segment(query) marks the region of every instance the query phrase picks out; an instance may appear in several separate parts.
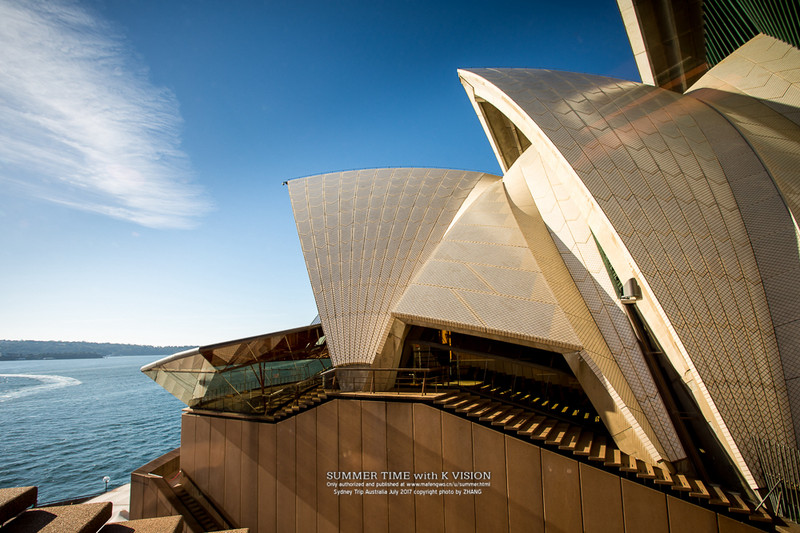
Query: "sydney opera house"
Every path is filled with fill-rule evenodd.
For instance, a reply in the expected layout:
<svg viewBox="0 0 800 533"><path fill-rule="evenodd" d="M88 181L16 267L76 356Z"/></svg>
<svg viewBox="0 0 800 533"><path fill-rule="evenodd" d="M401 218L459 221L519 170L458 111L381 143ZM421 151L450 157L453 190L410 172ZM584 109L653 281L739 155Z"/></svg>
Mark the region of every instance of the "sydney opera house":
<svg viewBox="0 0 800 533"><path fill-rule="evenodd" d="M181 352L142 369L185 403L180 448L132 474L131 516L137 518L182 514L187 532L241 527L252 531L466 531L735 532L784 530L800 519L800 36L800 14L793 0L619 0L619 7L643 83L577 73L524 69L463 69L457 73L502 170L502 176L460 170L389 168L331 173L288 181L288 191L319 316L313 325Z"/></svg>

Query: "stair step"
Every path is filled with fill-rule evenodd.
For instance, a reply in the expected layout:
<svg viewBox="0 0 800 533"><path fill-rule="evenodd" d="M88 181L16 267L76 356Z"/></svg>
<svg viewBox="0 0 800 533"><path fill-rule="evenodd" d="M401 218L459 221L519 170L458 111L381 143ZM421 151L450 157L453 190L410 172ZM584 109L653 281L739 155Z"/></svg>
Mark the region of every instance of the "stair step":
<svg viewBox="0 0 800 533"><path fill-rule="evenodd" d="M484 412L492 406L493 402L489 400L485 400L480 402L479 402L472 406L465 406L460 409L462 410L457 410L458 412L462 412L469 416L475 416L475 414L479 414Z"/></svg>
<svg viewBox="0 0 800 533"><path fill-rule="evenodd" d="M529 437L540 428L547 418L542 415L535 415L529 422L524 425L517 431L518 435L522 436Z"/></svg>
<svg viewBox="0 0 800 533"><path fill-rule="evenodd" d="M515 419L521 414L522 414L524 410L516 408L507 411L502 415L492 420L491 424L494 426L504 426L508 423Z"/></svg>
<svg viewBox="0 0 800 533"><path fill-rule="evenodd" d="M709 489L711 496L710 504L723 506L728 507L732 505L730 500L721 488L717 486L710 486Z"/></svg>
<svg viewBox="0 0 800 533"><path fill-rule="evenodd" d="M543 401L543 397L533 395L527 402L527 403L534 407L540 408L541 406L541 402Z"/></svg>
<svg viewBox="0 0 800 533"><path fill-rule="evenodd" d="M766 523L773 523L774 521L773 517L768 513L764 505L763 505L749 515L749 519L754 521Z"/></svg>
<svg viewBox="0 0 800 533"><path fill-rule="evenodd" d="M707 500L710 504L728 507L729 512L748 515L751 520L766 523L774 523L774 519L764 506L757 509L738 494L725 492L719 487L706 485L700 480L672 472L669 464L653 465L621 451L604 434L596 435L591 431L563 420L583 420L587 422L597 421L597 415L586 410L582 403L575 403L567 397L559 394L548 397L534 392L516 391L508 387L487 384L480 387L472 387L463 390L482 390L486 393L515 400L517 406L468 393L455 391L439 397L434 402L446 409L451 410L518 434L578 455L587 457L591 461L602 462L604 466L615 467L621 472L636 474L637 478L650 480L658 485L668 486L674 491L686 493L689 497ZM542 413L535 413L525 410L524 404L538 405ZM317 402L316 398L302 398L299 403L306 406L310 401ZM563 416L562 420L548 417L546 412L553 412L555 416Z"/></svg>
<svg viewBox="0 0 800 533"><path fill-rule="evenodd" d="M606 437L601 435L595 438L592 445L591 451L589 454L589 460L598 461L603 461L605 460L607 444L606 446Z"/></svg>
<svg viewBox="0 0 800 533"><path fill-rule="evenodd" d="M490 403L480 408L473 411L467 413L468 417L478 418L502 405L501 403L497 402L490 402Z"/></svg>
<svg viewBox="0 0 800 533"><path fill-rule="evenodd" d="M565 450L573 452L575 451L579 441L583 429L579 426L572 426L565 436L561 444L559 444L559 449Z"/></svg>
<svg viewBox="0 0 800 533"><path fill-rule="evenodd" d="M582 433L577 444L573 453L580 456L589 456L591 452L591 448L594 442L594 436L593 432L587 430Z"/></svg>
<svg viewBox="0 0 800 533"><path fill-rule="evenodd" d="M564 405L558 409L559 414L563 416L570 416L570 412L574 410L573 408L572 408L568 405Z"/></svg>
<svg viewBox="0 0 800 533"><path fill-rule="evenodd" d="M750 514L752 510L749 504L743 500L739 494L735 493L730 493L730 497L732 504L730 508L729 507L730 512L740 514Z"/></svg>
<svg viewBox="0 0 800 533"><path fill-rule="evenodd" d="M666 468L662 467L654 467L653 469L657 477L654 479L654 483L660 485L668 485L672 486L674 483L672 476Z"/></svg>
<svg viewBox="0 0 800 533"><path fill-rule="evenodd" d="M638 470L637 477L641 479L647 479L652 480L656 479L656 475L653 466L650 464L641 460L637 460Z"/></svg>
<svg viewBox="0 0 800 533"><path fill-rule="evenodd" d="M545 439L545 443L549 445L553 445L560 446L570 428L569 423L561 422L552 430L549 436Z"/></svg>
<svg viewBox="0 0 800 533"><path fill-rule="evenodd" d="M521 429L532 420L537 416L529 412L524 412L513 420L506 424L504 427L505 430L517 432Z"/></svg>
<svg viewBox="0 0 800 533"><path fill-rule="evenodd" d="M219 528L219 524L211 517L206 509L193 497L187 492L183 486L179 484L173 487L174 492L178 498L190 512L191 516L206 530L214 530Z"/></svg>
<svg viewBox="0 0 800 533"><path fill-rule="evenodd" d="M622 453L622 464L619 470L623 472L633 473L638 472L638 466L636 458L630 455Z"/></svg>
<svg viewBox="0 0 800 533"><path fill-rule="evenodd" d="M618 448L609 446L607 449L606 456L604 462L604 466L616 467L618 468L623 466L622 457L622 452Z"/></svg>
<svg viewBox="0 0 800 533"><path fill-rule="evenodd" d="M483 415L478 418L482 422L490 422L503 414L511 409L511 406L501 404L496 407L488 411Z"/></svg>
<svg viewBox="0 0 800 533"><path fill-rule="evenodd" d="M446 393L445 393L437 398L433 401L434 404L441 405L448 402L461 395L458 391L451 391Z"/></svg>
<svg viewBox="0 0 800 533"><path fill-rule="evenodd" d="M471 398L477 397L475 395L463 392L446 398L440 402L440 405L446 406L451 405L462 402Z"/></svg>
<svg viewBox="0 0 800 533"><path fill-rule="evenodd" d="M462 405L456 408L456 413L466 413L490 403L490 400L480 398L475 401L467 404Z"/></svg>
<svg viewBox="0 0 800 533"><path fill-rule="evenodd" d="M451 402L446 402L442 404L442 407L449 409L456 409L467 404L473 403L473 402L477 397L470 395L465 395L465 396L458 398Z"/></svg>
<svg viewBox="0 0 800 533"><path fill-rule="evenodd" d="M685 475L677 474L673 476L674 483L675 482L672 486L673 489L682 492L692 492L692 487Z"/></svg>
<svg viewBox="0 0 800 533"><path fill-rule="evenodd" d="M545 420L537 431L531 434L531 438L535 440L545 441L551 433L555 428L558 423L555 419L549 418Z"/></svg>
<svg viewBox="0 0 800 533"><path fill-rule="evenodd" d="M701 480L697 479L693 479L689 481L692 486L692 491L689 492L689 496L703 499L707 499L707 500L711 498L709 491Z"/></svg>

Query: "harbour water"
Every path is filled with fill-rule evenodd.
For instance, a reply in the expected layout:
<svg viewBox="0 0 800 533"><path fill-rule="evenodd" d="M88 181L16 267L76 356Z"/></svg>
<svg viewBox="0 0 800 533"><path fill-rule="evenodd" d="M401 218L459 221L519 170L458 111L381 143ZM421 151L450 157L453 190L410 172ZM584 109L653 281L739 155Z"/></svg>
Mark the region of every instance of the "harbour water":
<svg viewBox="0 0 800 533"><path fill-rule="evenodd" d="M103 476L110 477L109 489L129 482L131 471L179 445L181 409L185 406L138 370L159 356L130 356L93 359L19 361L0 362L0 487L38 485L40 502L59 501L102 492L105 488Z"/></svg>

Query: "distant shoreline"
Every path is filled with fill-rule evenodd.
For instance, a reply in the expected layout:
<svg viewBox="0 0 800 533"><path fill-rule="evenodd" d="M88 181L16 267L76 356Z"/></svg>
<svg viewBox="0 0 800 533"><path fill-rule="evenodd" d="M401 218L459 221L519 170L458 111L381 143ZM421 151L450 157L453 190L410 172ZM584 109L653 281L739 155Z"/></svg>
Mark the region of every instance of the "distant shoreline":
<svg viewBox="0 0 800 533"><path fill-rule="evenodd" d="M39 360L50 360L73 359L91 359L108 357L106 355L94 353L45 353L29 354L7 353L5 354L0 354L0 362L5 361Z"/></svg>
<svg viewBox="0 0 800 533"><path fill-rule="evenodd" d="M84 341L42 341L20 340L0 340L0 361L6 361L62 359L93 359L107 357L137 355L146 355L158 357L169 355L192 348L192 346L161 346L109 343L99 343Z"/></svg>

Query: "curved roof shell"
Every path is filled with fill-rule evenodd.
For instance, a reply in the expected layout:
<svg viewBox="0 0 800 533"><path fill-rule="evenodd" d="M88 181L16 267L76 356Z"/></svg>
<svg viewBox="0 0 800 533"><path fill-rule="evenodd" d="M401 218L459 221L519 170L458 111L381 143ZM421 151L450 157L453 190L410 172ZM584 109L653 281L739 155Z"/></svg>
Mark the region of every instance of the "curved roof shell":
<svg viewBox="0 0 800 533"><path fill-rule="evenodd" d="M533 144L529 150L555 151L563 164L570 166L576 182L569 184L583 209L589 212L590 228L616 268L639 279L646 296L639 305L676 368L689 383L719 435L744 472L757 463L750 437L766 430L779 442L794 445L795 437L786 385L787 362L781 358L759 263L751 240L759 232L769 231L770 221L787 213L786 206L761 211L762 220L749 217L741 208L747 182L769 182L769 175L752 149L733 126L713 109L698 100L658 88L598 76L526 69L482 69L461 71L462 81L479 109L481 100L490 102ZM774 252L797 259L797 246ZM530 181L535 199L538 187L548 188L547 183ZM554 191L557 199L564 198L564 191ZM503 147L495 140L495 151Z"/></svg>
<svg viewBox="0 0 800 533"><path fill-rule="evenodd" d="M446 325L450 328L473 333L487 333L530 342L535 346L558 352L580 351L582 347L563 311L558 305L549 286L512 213L502 182L498 181L486 189L455 222L410 284L392 313L406 323Z"/></svg>
<svg viewBox="0 0 800 533"><path fill-rule="evenodd" d="M392 321L390 312L413 276L435 248L472 190L488 174L460 170L405 168L385 168L331 173L289 181L289 192L303 252L322 324L328 339L329 352L334 365L371 364L382 348Z"/></svg>

